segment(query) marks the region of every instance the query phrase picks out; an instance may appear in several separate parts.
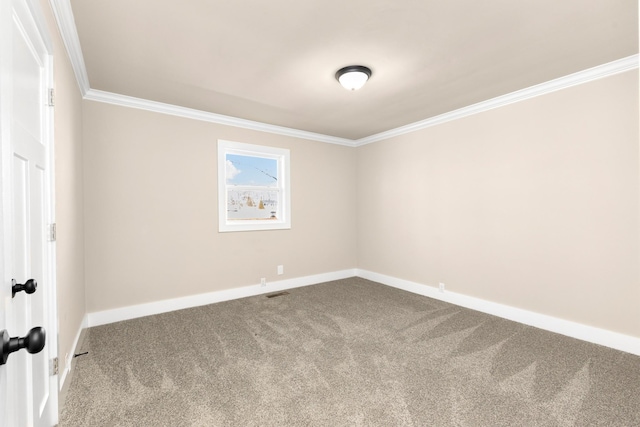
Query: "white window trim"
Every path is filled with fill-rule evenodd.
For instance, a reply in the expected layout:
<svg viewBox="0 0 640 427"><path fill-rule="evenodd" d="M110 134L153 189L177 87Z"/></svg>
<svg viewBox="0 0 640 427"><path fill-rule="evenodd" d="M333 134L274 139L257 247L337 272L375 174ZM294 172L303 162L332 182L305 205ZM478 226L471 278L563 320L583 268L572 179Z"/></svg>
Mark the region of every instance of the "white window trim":
<svg viewBox="0 0 640 427"><path fill-rule="evenodd" d="M242 143L224 140L218 140L218 196L219 218L219 232L226 232L291 229L290 170L290 151L286 149ZM226 154L235 154L276 159L278 163L278 186L280 194L279 207L280 218L272 221L256 220L228 221L227 216L227 194L226 171Z"/></svg>

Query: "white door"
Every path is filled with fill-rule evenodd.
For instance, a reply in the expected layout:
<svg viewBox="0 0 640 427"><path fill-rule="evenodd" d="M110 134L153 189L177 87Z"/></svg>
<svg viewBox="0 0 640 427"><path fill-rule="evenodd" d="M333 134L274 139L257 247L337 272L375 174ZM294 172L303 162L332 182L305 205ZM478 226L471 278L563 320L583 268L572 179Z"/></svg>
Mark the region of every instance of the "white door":
<svg viewBox="0 0 640 427"><path fill-rule="evenodd" d="M48 91L52 81L50 46L37 1L17 0L3 0L0 12L0 56L2 77L0 81L0 127L2 142L2 229L3 233L2 258L3 275L1 292L3 314L0 318L0 330L4 329L10 337L25 337L33 327L42 327L46 334L44 349L31 355L24 349L11 353L0 369L0 391L3 397L0 406L0 427L54 426L57 421L57 376L52 375L50 361L57 356L57 340L55 298L55 245L50 236L50 225L53 221L53 196L52 161L53 157L52 112L49 106ZM12 279L23 285L31 278L37 283L36 291L28 295L25 290L12 295Z"/></svg>

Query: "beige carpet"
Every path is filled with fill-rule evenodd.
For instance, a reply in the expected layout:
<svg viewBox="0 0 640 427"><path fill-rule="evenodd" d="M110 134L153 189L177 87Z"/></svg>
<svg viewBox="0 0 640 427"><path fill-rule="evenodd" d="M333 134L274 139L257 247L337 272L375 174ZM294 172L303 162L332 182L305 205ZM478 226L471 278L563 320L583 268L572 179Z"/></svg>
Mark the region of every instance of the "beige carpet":
<svg viewBox="0 0 640 427"><path fill-rule="evenodd" d="M367 281L355 278L290 290L288 295L270 299L259 296L91 328L82 350L90 353L79 357L61 419L61 426L475 426L640 426L640 357L590 344Z"/></svg>

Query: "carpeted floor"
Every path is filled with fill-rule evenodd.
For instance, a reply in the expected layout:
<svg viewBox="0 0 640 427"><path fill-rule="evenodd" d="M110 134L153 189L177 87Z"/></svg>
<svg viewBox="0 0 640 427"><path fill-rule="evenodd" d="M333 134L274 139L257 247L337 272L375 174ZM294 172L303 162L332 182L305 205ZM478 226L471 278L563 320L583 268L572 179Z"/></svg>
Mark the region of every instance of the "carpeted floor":
<svg viewBox="0 0 640 427"><path fill-rule="evenodd" d="M259 296L91 328L81 351L90 352L78 358L61 419L61 427L87 426L437 426L640 426L640 357L558 335L356 278L290 290L288 295L270 299Z"/></svg>

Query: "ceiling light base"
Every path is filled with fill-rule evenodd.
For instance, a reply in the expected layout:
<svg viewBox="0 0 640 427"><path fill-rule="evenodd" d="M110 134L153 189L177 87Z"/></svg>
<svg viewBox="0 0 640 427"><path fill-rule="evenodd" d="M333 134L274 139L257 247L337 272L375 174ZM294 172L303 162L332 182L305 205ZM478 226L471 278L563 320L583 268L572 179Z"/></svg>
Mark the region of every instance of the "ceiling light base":
<svg viewBox="0 0 640 427"><path fill-rule="evenodd" d="M367 67L359 65L350 65L342 68L336 72L335 77L345 89L354 91L361 88L368 80L372 76L372 71Z"/></svg>

